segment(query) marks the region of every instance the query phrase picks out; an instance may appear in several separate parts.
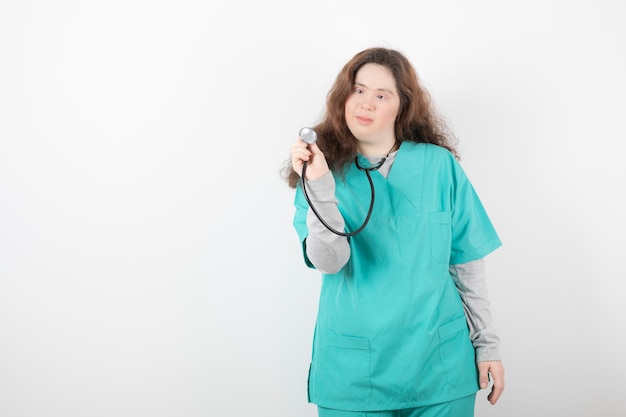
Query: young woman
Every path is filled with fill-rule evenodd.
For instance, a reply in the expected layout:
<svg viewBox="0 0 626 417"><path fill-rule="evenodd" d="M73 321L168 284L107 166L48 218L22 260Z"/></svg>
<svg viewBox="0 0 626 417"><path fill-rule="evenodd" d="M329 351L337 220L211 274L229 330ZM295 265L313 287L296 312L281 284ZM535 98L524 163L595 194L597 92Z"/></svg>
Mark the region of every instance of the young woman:
<svg viewBox="0 0 626 417"><path fill-rule="evenodd" d="M437 115L409 60L400 52L386 48L373 48L358 53L343 67L327 97L326 115L314 129L318 140L310 145L300 138L293 144L285 180L296 190L294 226L301 241L306 265L322 272L322 283L308 384L309 401L318 405L319 416L390 416L473 416L477 389L488 387L490 377L494 381L487 399L495 405L504 388L504 371L498 351L499 340L491 322L483 258L502 245L473 187L458 162L458 155L442 120ZM375 201L368 216L374 187ZM361 227L368 220L361 232L347 236Z"/></svg>

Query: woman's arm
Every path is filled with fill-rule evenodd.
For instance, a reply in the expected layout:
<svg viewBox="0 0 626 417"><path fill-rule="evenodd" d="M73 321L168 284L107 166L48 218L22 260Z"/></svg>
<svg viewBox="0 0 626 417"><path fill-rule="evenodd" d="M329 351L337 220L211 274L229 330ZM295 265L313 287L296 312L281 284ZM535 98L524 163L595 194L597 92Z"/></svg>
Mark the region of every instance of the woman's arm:
<svg viewBox="0 0 626 417"><path fill-rule="evenodd" d="M320 221L310 208L307 217L308 236L306 240L306 252L309 259L317 269L324 273L331 274L338 272L347 262L350 256L350 248L347 238L336 234L328 230ZM315 180L307 180L306 185L309 197L323 220L336 230L343 231L345 224L344 220L338 209L335 194L335 182L333 176L330 172Z"/></svg>
<svg viewBox="0 0 626 417"><path fill-rule="evenodd" d="M479 374L479 381L481 389L487 389L490 375L493 381L493 385L488 397L491 404L495 404L500 396L504 389L504 368L501 361L499 350L499 338L493 326L487 289L484 258L467 263L454 265L450 265L449 270L461 297L470 331L470 338L476 350L476 358Z"/></svg>

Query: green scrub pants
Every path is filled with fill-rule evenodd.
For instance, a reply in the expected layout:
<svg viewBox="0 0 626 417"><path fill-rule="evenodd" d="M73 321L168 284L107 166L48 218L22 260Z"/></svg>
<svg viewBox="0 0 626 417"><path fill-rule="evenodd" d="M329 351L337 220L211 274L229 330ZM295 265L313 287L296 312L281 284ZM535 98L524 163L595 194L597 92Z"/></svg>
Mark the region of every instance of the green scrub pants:
<svg viewBox="0 0 626 417"><path fill-rule="evenodd" d="M318 407L318 416L321 417L473 417L474 413L476 393L472 395L448 402L415 408L387 411L374 411L370 412L358 411L345 411L326 408Z"/></svg>

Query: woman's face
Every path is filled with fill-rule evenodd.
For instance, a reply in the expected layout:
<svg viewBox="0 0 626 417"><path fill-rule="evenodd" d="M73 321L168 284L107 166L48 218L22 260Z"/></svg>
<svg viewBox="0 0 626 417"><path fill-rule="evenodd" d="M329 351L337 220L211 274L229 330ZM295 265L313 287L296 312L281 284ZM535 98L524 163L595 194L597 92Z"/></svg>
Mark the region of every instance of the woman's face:
<svg viewBox="0 0 626 417"><path fill-rule="evenodd" d="M368 156L378 156L383 155L389 151L396 141L394 128L400 105L400 98L397 91L395 79L389 69L379 64L369 63L361 67L356 74L353 90L345 104L345 117L348 128L359 142L358 147L362 154Z"/></svg>

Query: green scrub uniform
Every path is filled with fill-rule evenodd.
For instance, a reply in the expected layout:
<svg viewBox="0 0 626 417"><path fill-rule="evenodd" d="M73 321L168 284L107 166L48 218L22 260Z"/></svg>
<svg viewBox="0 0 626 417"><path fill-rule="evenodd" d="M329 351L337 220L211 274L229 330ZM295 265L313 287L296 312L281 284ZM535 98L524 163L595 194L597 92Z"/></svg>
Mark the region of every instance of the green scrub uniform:
<svg viewBox="0 0 626 417"><path fill-rule="evenodd" d="M461 167L449 151L434 145L403 142L387 179L374 170L371 174L376 192L375 205L369 224L360 234L349 238L351 253L349 261L338 273L323 275L308 384L309 401L322 407L340 410L369 411L403 409L450 401L471 395L479 389L474 352L460 297L448 270L449 264L458 264L480 259L499 247L501 243L477 195ZM357 229L366 217L371 193L366 175L352 162L345 172L345 177L336 176L336 199L348 231ZM308 233L306 223L308 206L300 188L296 192L294 225L304 247ZM368 166L368 162L359 155L361 166ZM304 262L313 267L307 257Z"/></svg>

